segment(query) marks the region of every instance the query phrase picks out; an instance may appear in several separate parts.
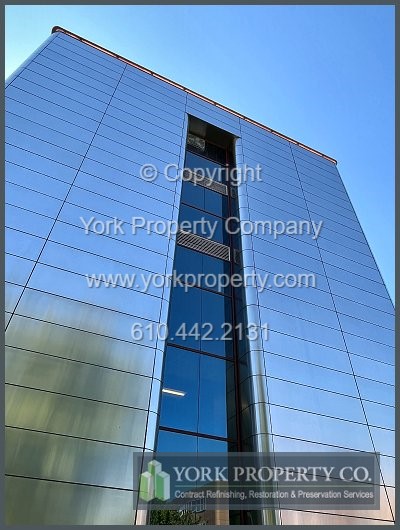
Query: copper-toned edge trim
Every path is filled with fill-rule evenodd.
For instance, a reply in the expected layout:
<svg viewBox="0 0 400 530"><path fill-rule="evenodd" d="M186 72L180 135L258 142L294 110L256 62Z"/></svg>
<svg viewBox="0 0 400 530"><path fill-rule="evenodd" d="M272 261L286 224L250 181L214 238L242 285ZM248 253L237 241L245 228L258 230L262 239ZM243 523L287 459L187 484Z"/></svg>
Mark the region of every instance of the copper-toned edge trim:
<svg viewBox="0 0 400 530"><path fill-rule="evenodd" d="M337 165L337 161L333 158L294 139L284 134L278 132L263 124L245 116L234 110L227 107L204 96L149 69L111 51L70 31L59 26L54 26L52 29L52 33L61 32L86 44L104 53L120 60L130 65L183 91L205 101L210 104L227 112L247 122L271 133L319 156Z"/></svg>

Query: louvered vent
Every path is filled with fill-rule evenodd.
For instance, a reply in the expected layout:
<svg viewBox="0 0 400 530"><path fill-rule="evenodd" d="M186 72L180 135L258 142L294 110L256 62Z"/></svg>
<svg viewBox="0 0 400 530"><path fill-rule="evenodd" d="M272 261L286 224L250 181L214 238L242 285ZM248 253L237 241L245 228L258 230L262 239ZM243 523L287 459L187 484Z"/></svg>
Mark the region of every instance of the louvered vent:
<svg viewBox="0 0 400 530"><path fill-rule="evenodd" d="M195 184L212 190L223 195L228 195L228 189L226 185L222 183L216 181L208 177L201 175L196 175L196 173L190 170L185 169L183 173L183 179L187 181L193 182Z"/></svg>
<svg viewBox="0 0 400 530"><path fill-rule="evenodd" d="M179 230L177 237L177 244L209 255L223 260L230 261L230 248L227 246L217 242L211 240L185 231Z"/></svg>

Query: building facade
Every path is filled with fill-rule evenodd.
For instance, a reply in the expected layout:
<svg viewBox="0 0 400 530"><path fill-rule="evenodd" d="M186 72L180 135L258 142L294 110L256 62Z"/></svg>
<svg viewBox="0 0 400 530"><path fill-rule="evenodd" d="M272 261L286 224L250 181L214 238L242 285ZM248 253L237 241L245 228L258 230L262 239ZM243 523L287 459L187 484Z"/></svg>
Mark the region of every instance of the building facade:
<svg viewBox="0 0 400 530"><path fill-rule="evenodd" d="M8 524L141 524L147 521L137 514L132 472L133 455L144 450L205 452L252 451L363 451L380 453L381 508L376 511L275 509L261 524L394 524L394 309L334 160L58 27L47 40L6 82L6 516ZM174 270L182 274L267 277L295 278L296 284L224 286L199 283L191 287L166 282ZM261 219L280 223L323 222L313 233L270 233L245 229ZM206 218L215 229L179 230L161 233L156 223L173 226ZM157 275L161 285L124 285L123 276ZM261 167L261 177L235 184L232 175ZM196 181L197 169L216 170L217 177ZM256 331L255 337L239 336L238 330L251 325ZM152 222L129 231L133 217ZM226 231L226 219L236 218L237 229ZM90 287L87 275L101 275L98 284ZM107 288L106 275L121 275ZM312 275L316 284L305 286L306 274ZM241 516L230 523L248 521ZM216 332L226 331L226 341ZM153 175L142 173L145 165ZM175 178L185 169L185 178Z"/></svg>

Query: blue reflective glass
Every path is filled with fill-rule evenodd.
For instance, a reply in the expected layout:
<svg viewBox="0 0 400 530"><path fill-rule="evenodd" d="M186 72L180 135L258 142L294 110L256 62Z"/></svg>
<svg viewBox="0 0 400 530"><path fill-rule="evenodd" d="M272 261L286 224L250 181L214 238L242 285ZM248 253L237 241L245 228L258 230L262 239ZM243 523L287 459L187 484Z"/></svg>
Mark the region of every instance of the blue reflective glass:
<svg viewBox="0 0 400 530"><path fill-rule="evenodd" d="M206 173L210 178L212 174L212 176L215 180L222 181L222 170L221 172L222 165L209 159L187 150L185 162L185 166L187 169L191 169L195 171L197 169L205 170L209 170L210 174Z"/></svg>
<svg viewBox="0 0 400 530"><path fill-rule="evenodd" d="M200 355L193 352L176 348L168 347L166 351L166 355L164 367L164 381L162 395L160 422L162 426L170 427L188 431L196 432L198 427L199 374L200 370Z"/></svg>
<svg viewBox="0 0 400 530"><path fill-rule="evenodd" d="M177 433L161 430L159 430L157 448L158 452L197 452L197 437L183 434Z"/></svg>
<svg viewBox="0 0 400 530"><path fill-rule="evenodd" d="M176 286L172 292L170 312L168 341L174 344L180 344L188 348L192 348L222 356L232 356L233 352L232 333L232 318L230 298L194 287Z"/></svg>
<svg viewBox="0 0 400 530"><path fill-rule="evenodd" d="M184 181L182 185L181 200L184 203L190 206L193 206L204 210L204 188L198 185L195 185L189 182Z"/></svg>
<svg viewBox="0 0 400 530"><path fill-rule="evenodd" d="M223 282L218 282L218 285L214 288L209 280L216 276L219 278L227 277L230 273L230 263L224 260L219 259L205 254L203 254L202 258L202 273L206 276L202 281L202 286L214 290L228 294L229 294L230 287L224 287Z"/></svg>
<svg viewBox="0 0 400 530"><path fill-rule="evenodd" d="M199 424L198 428L199 432L223 437L227 437L227 392L229 387L232 387L232 382L227 379L232 376L232 370L228 369L230 364L223 360L204 355L200 355L200 383L199 406Z"/></svg>
<svg viewBox="0 0 400 530"><path fill-rule="evenodd" d="M223 219L210 214L204 211L182 204L181 203L179 215L179 222L183 227L185 231L189 231L199 236L228 245L229 243L229 234L226 232Z"/></svg>
<svg viewBox="0 0 400 530"><path fill-rule="evenodd" d="M197 275L202 273L202 260L203 254L187 248L182 246L177 245L175 250L174 265L175 270L178 275L183 274L192 274Z"/></svg>
<svg viewBox="0 0 400 530"><path fill-rule="evenodd" d="M230 298L206 291L202 291L202 310L201 321L202 325L201 346L201 350L223 356L229 357L233 355L232 321L231 304Z"/></svg>
<svg viewBox="0 0 400 530"><path fill-rule="evenodd" d="M219 452L224 453L228 452L228 442L221 440L212 439L203 437L198 437L198 453L205 452ZM229 450L235 450L234 448Z"/></svg>
<svg viewBox="0 0 400 530"><path fill-rule="evenodd" d="M157 451L160 452L179 452L217 452L226 453L228 450L228 442L221 440L190 435L167 431L160 428L158 436ZM235 451L235 448L230 449Z"/></svg>
<svg viewBox="0 0 400 530"><path fill-rule="evenodd" d="M228 200L227 196L221 194L205 188L199 185L195 185L191 182L184 181L182 187L181 202L187 205L196 207L221 217L228 217Z"/></svg>
<svg viewBox="0 0 400 530"><path fill-rule="evenodd" d="M233 372L231 364L220 359L178 348L168 347L166 351L160 422L161 426L187 431L222 437L227 437L228 392L233 393ZM229 399L231 409L234 400ZM230 415L234 414L234 410L230 410Z"/></svg>
<svg viewBox="0 0 400 530"><path fill-rule="evenodd" d="M228 200L227 196L221 194L208 189L204 189L204 208L206 211L225 218L228 217Z"/></svg>
<svg viewBox="0 0 400 530"><path fill-rule="evenodd" d="M177 245L175 252L174 263L174 269L178 278L182 275L187 275L187 280L195 283L200 286L213 291L222 292L229 295L230 287L219 281L220 275L230 275L230 266L229 262ZM185 280L185 276L180 277L181 282Z"/></svg>
<svg viewBox="0 0 400 530"><path fill-rule="evenodd" d="M170 313L168 325L168 340L176 344L180 344L189 348L200 349L199 322L201 322L201 290L194 288L188 288L177 286L172 289L170 308ZM193 328L195 332L197 327L197 333L190 333ZM188 311L189 306L192 310Z"/></svg>

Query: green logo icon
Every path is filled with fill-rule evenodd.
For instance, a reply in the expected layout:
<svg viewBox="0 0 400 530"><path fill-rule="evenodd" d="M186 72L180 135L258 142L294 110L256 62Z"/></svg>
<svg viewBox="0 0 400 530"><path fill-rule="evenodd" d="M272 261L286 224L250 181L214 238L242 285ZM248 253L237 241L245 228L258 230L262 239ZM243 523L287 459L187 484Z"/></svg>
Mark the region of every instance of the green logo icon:
<svg viewBox="0 0 400 530"><path fill-rule="evenodd" d="M140 483L139 494L140 498L148 502L156 498L160 500L165 501L170 498L170 475L162 470L162 464L156 460L153 460L148 463L148 471L143 472L140 476Z"/></svg>

